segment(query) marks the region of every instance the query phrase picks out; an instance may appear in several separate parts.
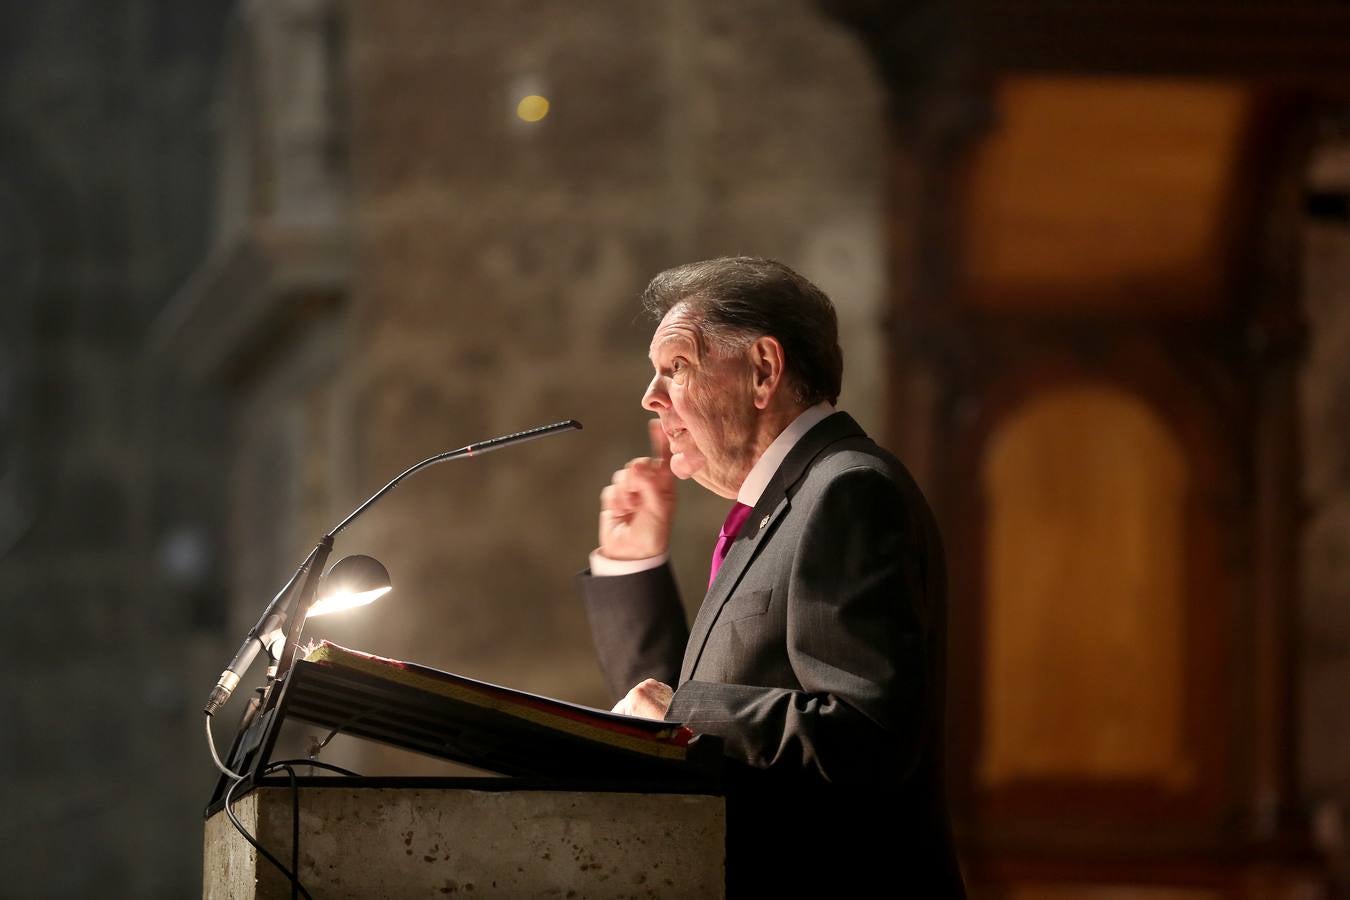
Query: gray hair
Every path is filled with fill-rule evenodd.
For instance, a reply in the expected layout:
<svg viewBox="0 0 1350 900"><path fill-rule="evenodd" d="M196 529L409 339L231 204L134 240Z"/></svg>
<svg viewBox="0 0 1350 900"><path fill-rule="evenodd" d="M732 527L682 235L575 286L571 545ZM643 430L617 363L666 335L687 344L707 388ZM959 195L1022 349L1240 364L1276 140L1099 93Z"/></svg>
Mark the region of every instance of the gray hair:
<svg viewBox="0 0 1350 900"><path fill-rule="evenodd" d="M843 364L834 306L826 295L810 281L782 263L761 257L724 257L677 266L655 275L640 297L644 310L659 322L674 306L683 303L711 341L725 350L741 350L758 337L773 336L784 349L786 372L797 402L808 406L824 401L835 403L841 390Z"/></svg>

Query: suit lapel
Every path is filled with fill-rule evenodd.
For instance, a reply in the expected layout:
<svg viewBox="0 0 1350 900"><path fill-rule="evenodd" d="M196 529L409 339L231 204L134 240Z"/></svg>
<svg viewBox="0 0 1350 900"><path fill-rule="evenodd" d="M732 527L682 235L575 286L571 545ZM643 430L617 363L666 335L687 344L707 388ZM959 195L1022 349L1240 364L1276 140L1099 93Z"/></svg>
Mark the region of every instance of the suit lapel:
<svg viewBox="0 0 1350 900"><path fill-rule="evenodd" d="M693 622L679 678L681 684L690 678L699 661L711 630L721 610L739 583L746 569L764 544L768 542L778 523L789 508L792 490L815 459L826 447L846 437L860 436L864 434L851 417L844 413L834 413L809 430L789 452L770 482L730 548Z"/></svg>
<svg viewBox="0 0 1350 900"><path fill-rule="evenodd" d="M688 680L701 655L712 627L718 615L760 547L766 541L776 522L788 508L788 499L782 495L769 513L765 512L767 497L761 499L745 522L741 532L728 551L692 625L680 676L680 683Z"/></svg>

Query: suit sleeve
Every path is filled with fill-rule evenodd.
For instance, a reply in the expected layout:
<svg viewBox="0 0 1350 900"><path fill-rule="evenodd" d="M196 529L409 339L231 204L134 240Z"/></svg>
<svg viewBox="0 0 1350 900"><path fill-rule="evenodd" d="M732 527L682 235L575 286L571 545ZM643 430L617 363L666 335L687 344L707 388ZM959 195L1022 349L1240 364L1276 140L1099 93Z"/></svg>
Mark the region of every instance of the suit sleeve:
<svg viewBox="0 0 1350 900"><path fill-rule="evenodd" d="M688 634L688 629L677 586L668 562L654 568L630 575L595 576L586 571L579 576L596 651L607 686L616 701L626 695L633 686L649 677L673 685L677 680Z"/></svg>
<svg viewBox="0 0 1350 900"><path fill-rule="evenodd" d="M678 688L666 717L723 738L727 754L756 768L806 771L830 782L878 782L902 778L916 763L926 736L928 686L932 678L926 653L924 577L925 540L913 502L885 472L860 466L835 475L810 508L793 557L787 602L787 653L800 690L693 681Z"/></svg>

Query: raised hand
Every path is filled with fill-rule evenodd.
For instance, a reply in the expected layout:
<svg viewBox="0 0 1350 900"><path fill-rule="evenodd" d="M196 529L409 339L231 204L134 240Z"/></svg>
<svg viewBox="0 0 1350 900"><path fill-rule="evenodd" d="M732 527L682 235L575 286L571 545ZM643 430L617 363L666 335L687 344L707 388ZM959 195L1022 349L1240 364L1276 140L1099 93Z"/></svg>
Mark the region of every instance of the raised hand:
<svg viewBox="0 0 1350 900"><path fill-rule="evenodd" d="M669 442L659 420L653 418L648 424L653 456L636 458L614 473L611 483L600 492L599 549L603 556L616 560L643 559L660 555L667 551L676 501L675 482L669 463Z"/></svg>

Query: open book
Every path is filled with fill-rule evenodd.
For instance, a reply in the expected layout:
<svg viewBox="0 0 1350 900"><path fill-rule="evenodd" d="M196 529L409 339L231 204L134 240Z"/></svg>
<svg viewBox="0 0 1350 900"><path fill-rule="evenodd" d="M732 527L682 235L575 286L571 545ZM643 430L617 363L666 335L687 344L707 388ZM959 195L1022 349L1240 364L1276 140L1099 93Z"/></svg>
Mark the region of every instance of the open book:
<svg viewBox="0 0 1350 900"><path fill-rule="evenodd" d="M720 742L708 736L698 736L678 723L631 717L495 685L424 666L375 656L324 641L297 661L289 676L281 715L506 775L558 778L640 778L682 776L697 778L716 774L722 761Z"/></svg>

